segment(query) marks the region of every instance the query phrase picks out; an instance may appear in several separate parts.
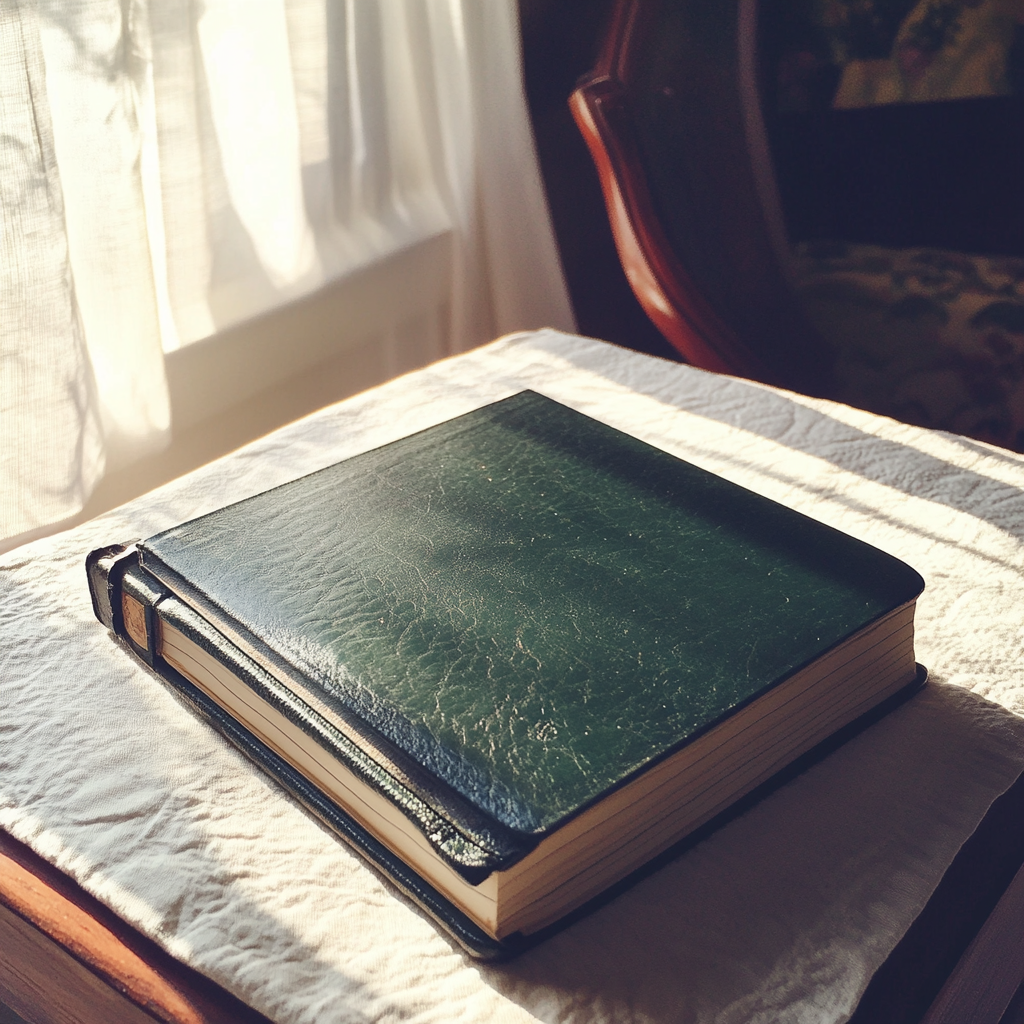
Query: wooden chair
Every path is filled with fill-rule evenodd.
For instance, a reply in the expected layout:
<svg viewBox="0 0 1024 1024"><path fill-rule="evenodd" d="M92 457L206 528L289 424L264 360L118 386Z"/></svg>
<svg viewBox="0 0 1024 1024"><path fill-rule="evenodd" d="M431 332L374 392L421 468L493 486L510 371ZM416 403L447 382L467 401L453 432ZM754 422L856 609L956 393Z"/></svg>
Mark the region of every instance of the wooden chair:
<svg viewBox="0 0 1024 1024"><path fill-rule="evenodd" d="M793 113L780 98L780 69L788 58L785 20L799 6L706 0L617 0L598 65L580 83L569 104L594 158L623 269L647 315L682 356L694 364L836 399L919 425L942 428L1024 451L1024 211L1019 184L1024 178L1024 98L1013 96Z"/></svg>
<svg viewBox="0 0 1024 1024"><path fill-rule="evenodd" d="M824 394L830 392L828 358L793 298L786 271L787 242L772 179L767 141L759 109L753 47L736 47L737 38L753 39L754 2L727 4L710 0L687 3L623 0L616 4L599 63L574 92L569 103L597 167L619 255L630 284L649 317L686 360L701 367Z"/></svg>

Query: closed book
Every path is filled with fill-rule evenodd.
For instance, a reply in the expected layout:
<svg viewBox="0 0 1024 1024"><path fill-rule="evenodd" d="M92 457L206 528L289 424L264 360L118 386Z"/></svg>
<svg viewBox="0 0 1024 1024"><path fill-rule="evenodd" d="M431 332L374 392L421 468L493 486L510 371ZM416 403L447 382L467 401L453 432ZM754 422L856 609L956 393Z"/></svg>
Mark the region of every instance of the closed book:
<svg viewBox="0 0 1024 1024"><path fill-rule="evenodd" d="M898 559L538 394L523 392L130 545L96 550L86 562L96 615L205 717L445 925L474 954L491 957L515 948L603 893L835 735L918 686L912 619L923 579Z"/></svg>

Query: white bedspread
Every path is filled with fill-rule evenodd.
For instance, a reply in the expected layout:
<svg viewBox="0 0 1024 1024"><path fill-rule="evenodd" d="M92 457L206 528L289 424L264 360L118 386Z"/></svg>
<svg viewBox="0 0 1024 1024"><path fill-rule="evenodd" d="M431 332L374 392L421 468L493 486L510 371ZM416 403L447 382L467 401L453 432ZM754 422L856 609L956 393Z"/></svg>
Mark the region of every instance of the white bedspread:
<svg viewBox="0 0 1024 1024"><path fill-rule="evenodd" d="M983 445L551 332L515 336L412 374L309 417L75 530L13 551L0 560L0 824L174 954L278 1022L391 1021L486 1022L841 1021L851 1013L873 972L897 943L988 806L1024 768L1024 700L1024 459ZM83 568L85 553L101 544L138 538L527 387L535 389L880 547L912 564L928 581L917 617L918 656L933 680L921 694L699 845L603 908L508 965L477 965L125 654L93 618Z"/></svg>

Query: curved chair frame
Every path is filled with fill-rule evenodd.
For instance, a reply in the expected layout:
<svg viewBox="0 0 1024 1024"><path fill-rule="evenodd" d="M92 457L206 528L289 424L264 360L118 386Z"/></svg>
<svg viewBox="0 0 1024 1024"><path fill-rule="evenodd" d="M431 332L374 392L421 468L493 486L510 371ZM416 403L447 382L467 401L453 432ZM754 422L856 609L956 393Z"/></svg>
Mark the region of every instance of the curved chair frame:
<svg viewBox="0 0 1024 1024"><path fill-rule="evenodd" d="M718 207L729 212L722 225L727 258L755 294L773 296L764 309L765 337L753 339L731 323L727 312L714 307L675 252L657 213L634 128L631 96L637 72L637 47L663 0L617 0L600 58L594 70L582 79L568 102L596 166L621 263L633 290L649 318L687 361L706 369L743 376L819 394L827 391L822 348L792 298L787 271L787 246L757 94L755 59L756 0L742 0L737 8L736 58L739 73L724 91L716 83L708 87L737 139L724 134L693 140L704 162L728 164L729 172L721 187L737 193ZM743 158L734 159L739 145Z"/></svg>

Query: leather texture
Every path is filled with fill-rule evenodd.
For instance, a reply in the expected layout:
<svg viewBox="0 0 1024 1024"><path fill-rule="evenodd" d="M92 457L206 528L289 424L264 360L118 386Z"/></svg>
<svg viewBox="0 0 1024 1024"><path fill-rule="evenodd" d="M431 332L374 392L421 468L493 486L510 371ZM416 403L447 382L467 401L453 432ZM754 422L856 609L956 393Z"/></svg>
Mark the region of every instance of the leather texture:
<svg viewBox="0 0 1024 1024"><path fill-rule="evenodd" d="M320 688L326 698L360 717L498 823L522 833L541 834L708 728L869 622L916 597L924 585L919 574L890 556L530 391L496 403L157 535L139 545L144 565L159 578L165 571L189 581L207 605L254 640L270 668L283 663Z"/></svg>

